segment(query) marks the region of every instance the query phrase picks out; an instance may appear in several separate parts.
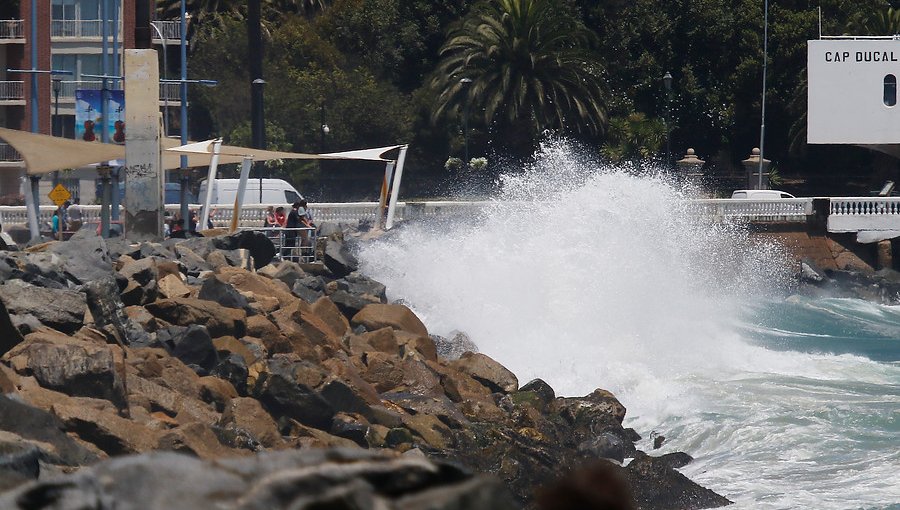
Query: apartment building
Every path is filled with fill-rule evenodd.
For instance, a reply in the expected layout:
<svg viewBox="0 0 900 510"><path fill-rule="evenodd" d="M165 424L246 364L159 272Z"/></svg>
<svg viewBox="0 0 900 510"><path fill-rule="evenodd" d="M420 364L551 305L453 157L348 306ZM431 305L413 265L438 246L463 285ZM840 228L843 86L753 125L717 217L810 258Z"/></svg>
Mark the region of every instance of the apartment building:
<svg viewBox="0 0 900 510"><path fill-rule="evenodd" d="M75 96L77 90L102 88L103 81L95 76L102 75L105 46L107 62L107 75L121 76L123 49L134 47L135 0L20 0L19 18L0 20L0 126L26 130L32 130L32 80L37 80L37 131L45 134L75 138ZM0 205L15 201L19 193L19 181L25 169L20 157L8 144L0 140ZM176 20L154 21L154 44L157 50L169 52L166 61L173 66L168 75L176 76L179 68L178 49L180 38L180 22ZM94 173L89 169L74 169L56 176L72 193L88 203L95 199ZM163 83L160 91L161 107L172 109L180 107L179 86L174 83ZM29 69L64 71L69 73L54 75L11 72L7 69ZM122 89L121 80L107 80L108 90ZM44 178L41 187L50 192L51 179ZM105 13L107 41L102 38ZM38 56L32 66L33 49ZM49 201L42 189L41 199Z"/></svg>

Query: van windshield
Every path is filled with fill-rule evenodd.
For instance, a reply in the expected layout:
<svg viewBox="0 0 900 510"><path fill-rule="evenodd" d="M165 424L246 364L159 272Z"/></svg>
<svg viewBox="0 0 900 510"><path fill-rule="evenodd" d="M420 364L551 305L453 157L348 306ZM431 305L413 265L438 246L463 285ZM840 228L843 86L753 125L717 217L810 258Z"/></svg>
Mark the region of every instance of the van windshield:
<svg viewBox="0 0 900 510"><path fill-rule="evenodd" d="M284 190L285 198L286 203L291 204L295 203L300 201L301 199L300 195L295 192L291 190Z"/></svg>

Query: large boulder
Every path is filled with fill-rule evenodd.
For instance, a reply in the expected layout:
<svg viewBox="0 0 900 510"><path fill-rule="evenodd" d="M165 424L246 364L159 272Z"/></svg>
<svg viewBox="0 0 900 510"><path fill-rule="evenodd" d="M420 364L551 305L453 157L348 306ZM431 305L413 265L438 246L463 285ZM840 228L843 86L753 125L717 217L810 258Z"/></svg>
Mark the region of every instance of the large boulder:
<svg viewBox="0 0 900 510"><path fill-rule="evenodd" d="M492 392L512 393L518 389L518 381L515 375L510 371L486 355L479 353L466 352L457 360L449 365L470 376L488 388Z"/></svg>
<svg viewBox="0 0 900 510"><path fill-rule="evenodd" d="M278 359L271 359L269 365L268 373L261 374L254 391L254 395L275 418L284 416L310 426L325 430L329 428L335 412L331 405L317 392L310 387L298 381L294 371L294 364L286 360Z"/></svg>
<svg viewBox="0 0 900 510"><path fill-rule="evenodd" d="M198 298L204 300L211 301L228 308L242 309L249 312L253 312L247 299L231 285L223 282L215 277L205 279L199 291Z"/></svg>
<svg viewBox="0 0 900 510"><path fill-rule="evenodd" d="M246 311L225 307L213 302L190 298L175 298L173 299L159 300L146 306L147 310L156 317L172 324L183 326L198 325L204 325L213 337L228 336L243 337L246 331Z"/></svg>
<svg viewBox="0 0 900 510"><path fill-rule="evenodd" d="M428 336L428 332L425 326L411 310L404 305L388 304L369 304L351 319L351 326L364 326L369 332L385 327L391 327L397 330L409 332L418 335Z"/></svg>
<svg viewBox="0 0 900 510"><path fill-rule="evenodd" d="M97 459L96 455L65 433L64 426L60 420L51 413L2 395L0 395L0 431L7 431L40 445L44 453L45 460L52 463L70 466L77 466L91 463Z"/></svg>
<svg viewBox="0 0 900 510"><path fill-rule="evenodd" d="M82 327L87 306L85 295L76 291L38 287L27 283L21 280L9 280L0 285L0 297L10 314L23 316L30 315L34 317L43 324L64 333L73 333Z"/></svg>
<svg viewBox="0 0 900 510"><path fill-rule="evenodd" d="M64 260L65 271L76 283L81 284L96 280L110 277L113 272L112 268L113 263L104 239L92 231L76 236L65 242L55 243L48 247L47 251L57 255Z"/></svg>
<svg viewBox="0 0 900 510"><path fill-rule="evenodd" d="M359 263L349 244L338 240L328 239L325 250L323 261L326 267L337 277L344 277L359 269Z"/></svg>
<svg viewBox="0 0 900 510"><path fill-rule="evenodd" d="M148 451L156 446L158 433L146 427L107 410L75 405L59 404L52 407L52 411L63 423L67 431L74 433L82 440L91 443L108 455L118 455Z"/></svg>
<svg viewBox="0 0 900 510"><path fill-rule="evenodd" d="M0 357L24 339L19 331L13 323L5 306L2 300L0 300Z"/></svg>
<svg viewBox="0 0 900 510"><path fill-rule="evenodd" d="M124 365L123 354L119 348L112 345L91 343L74 339L54 332L47 331L29 334L23 342L4 355L3 360L7 361L20 374L33 376L42 387L59 391L72 396L92 397L108 400L123 409L126 405L124 382Z"/></svg>
<svg viewBox="0 0 900 510"><path fill-rule="evenodd" d="M218 364L219 358L211 337L206 327L198 325L192 325L172 336L172 354L187 365L201 368L205 371L209 371Z"/></svg>
<svg viewBox="0 0 900 510"><path fill-rule="evenodd" d="M641 452L637 452L634 458L625 470L626 475L636 502L639 508L652 509L687 508L715 508L730 505L731 501L693 482L670 466L666 459L652 457Z"/></svg>
<svg viewBox="0 0 900 510"><path fill-rule="evenodd" d="M257 400L250 398L232 398L226 406L219 425L226 428L231 427L244 431L252 437L254 441L266 448L278 448L284 446L284 441L272 417L265 411Z"/></svg>
<svg viewBox="0 0 900 510"><path fill-rule="evenodd" d="M82 287L87 297L87 304L95 325L116 341L128 345L139 345L149 343L150 339L148 333L138 324L131 320L125 310L124 304L120 298L116 282L110 275L87 283Z"/></svg>

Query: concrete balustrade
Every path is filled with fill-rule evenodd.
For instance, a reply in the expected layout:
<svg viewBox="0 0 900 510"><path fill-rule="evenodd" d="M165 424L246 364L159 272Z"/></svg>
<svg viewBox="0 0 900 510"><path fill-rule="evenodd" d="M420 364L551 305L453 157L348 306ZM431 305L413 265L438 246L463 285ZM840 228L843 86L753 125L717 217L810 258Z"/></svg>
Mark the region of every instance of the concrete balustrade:
<svg viewBox="0 0 900 510"><path fill-rule="evenodd" d="M772 222L804 222L814 214L812 198L770 200L716 199L688 200L685 205L685 212L718 220L735 219L743 221ZM857 232L867 230L900 230L900 197L848 197L844 198L831 198L828 213L828 231L833 232ZM396 220L418 220L474 213L490 205L489 201L426 201L422 202L397 202ZM358 202L354 203L314 203L309 206L316 223L337 222L375 221L378 209L378 202ZM267 205L246 205L241 211L239 222L240 227L263 227ZM0 222L6 227L26 224L26 210L24 206L0 206ZM228 226L231 222L233 206L215 206L210 215L214 226L221 227ZM100 205L82 205L83 216L86 223L99 221ZM42 224L49 222L55 207L45 205L40 207ZM166 210L168 215L175 215L180 209L179 204L168 204ZM190 210L199 211L201 205L192 205Z"/></svg>

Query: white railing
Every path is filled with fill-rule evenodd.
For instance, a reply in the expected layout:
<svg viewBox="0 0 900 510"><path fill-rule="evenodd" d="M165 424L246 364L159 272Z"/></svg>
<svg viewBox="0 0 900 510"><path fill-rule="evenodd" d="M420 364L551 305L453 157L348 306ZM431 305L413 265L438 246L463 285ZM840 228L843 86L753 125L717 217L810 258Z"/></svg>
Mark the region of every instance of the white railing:
<svg viewBox="0 0 900 510"><path fill-rule="evenodd" d="M23 160L20 154L11 146L7 143L3 142L0 142L0 161L9 162L20 162Z"/></svg>
<svg viewBox="0 0 900 510"><path fill-rule="evenodd" d="M688 210L703 215L719 219L728 218L745 218L763 221L780 221L803 220L808 216L813 214L813 203L811 198L794 198L792 199L762 200L742 199L702 199L689 201Z"/></svg>
<svg viewBox="0 0 900 510"><path fill-rule="evenodd" d="M85 81L82 80L78 81L60 81L60 97L70 99L75 97L76 90L85 89L100 90L102 87L102 81Z"/></svg>
<svg viewBox="0 0 900 510"><path fill-rule="evenodd" d="M24 100L24 81L0 81L0 100Z"/></svg>
<svg viewBox="0 0 900 510"><path fill-rule="evenodd" d="M5 39L24 39L24 20L0 20L0 40Z"/></svg>
<svg viewBox="0 0 900 510"><path fill-rule="evenodd" d="M180 101L180 83L167 83L160 83L160 100L162 101L168 99L169 102L173 102Z"/></svg>
<svg viewBox="0 0 900 510"><path fill-rule="evenodd" d="M51 38L99 38L102 36L103 20L58 20L54 19L51 23ZM107 30L108 34L113 34L116 26L113 21L107 21ZM118 26L120 30L122 26L121 21Z"/></svg>
<svg viewBox="0 0 900 510"><path fill-rule="evenodd" d="M900 230L900 197L848 197L830 199L828 222L828 231L833 232L858 232L868 230L878 231L883 230Z"/></svg>
<svg viewBox="0 0 900 510"><path fill-rule="evenodd" d="M161 21L156 21L150 22L161 32L159 34L154 30L151 31L153 40L159 41L159 36L161 34L165 40L180 40L181 34L181 24L180 20L165 20Z"/></svg>

